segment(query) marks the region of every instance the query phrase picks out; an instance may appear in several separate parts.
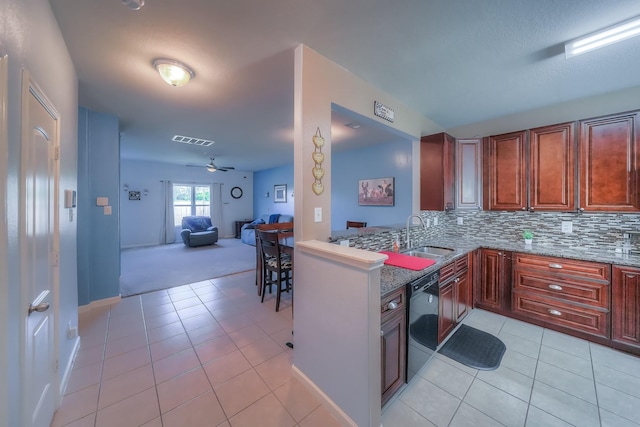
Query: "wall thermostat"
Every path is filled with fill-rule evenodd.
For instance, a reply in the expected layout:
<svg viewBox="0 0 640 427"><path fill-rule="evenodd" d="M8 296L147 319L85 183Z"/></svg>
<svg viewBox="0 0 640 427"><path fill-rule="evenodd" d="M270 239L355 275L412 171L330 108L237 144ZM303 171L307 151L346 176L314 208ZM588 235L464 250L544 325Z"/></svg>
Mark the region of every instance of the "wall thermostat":
<svg viewBox="0 0 640 427"><path fill-rule="evenodd" d="M65 208L75 208L76 206L76 191L74 190L65 190L65 194L64 205Z"/></svg>

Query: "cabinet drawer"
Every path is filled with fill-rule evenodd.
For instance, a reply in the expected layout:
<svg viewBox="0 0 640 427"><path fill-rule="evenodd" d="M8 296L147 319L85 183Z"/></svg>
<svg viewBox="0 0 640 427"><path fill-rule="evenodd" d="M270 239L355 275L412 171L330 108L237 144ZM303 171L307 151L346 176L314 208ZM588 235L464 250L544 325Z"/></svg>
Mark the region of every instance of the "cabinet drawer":
<svg viewBox="0 0 640 427"><path fill-rule="evenodd" d="M440 268L440 274L439 283L441 284L445 283L454 277L456 269L455 268L455 262L452 262Z"/></svg>
<svg viewBox="0 0 640 427"><path fill-rule="evenodd" d="M469 264L468 257L469 259L468 255L466 255L456 260L455 263L456 272L460 272L468 268Z"/></svg>
<svg viewBox="0 0 640 427"><path fill-rule="evenodd" d="M539 272L547 272L555 274L568 275L606 282L610 281L610 265L600 263L584 261L572 260L561 258L550 257L516 253L513 257L514 263L514 268L523 268L534 269Z"/></svg>
<svg viewBox="0 0 640 427"><path fill-rule="evenodd" d="M541 296L518 292L513 293L512 309L515 313L578 331L584 332L601 337L608 338L609 324L609 312L605 310L587 308L580 306L564 303L556 300L545 298Z"/></svg>
<svg viewBox="0 0 640 427"><path fill-rule="evenodd" d="M564 301L584 304L599 307L605 309L609 309L609 286L606 284L580 280L570 277L564 277L559 279L557 275L549 274L542 274L525 270L514 269L514 274L513 289L516 291L523 291L542 294L547 297L560 299Z"/></svg>
<svg viewBox="0 0 640 427"><path fill-rule="evenodd" d="M406 297L405 288L403 287L384 297L381 301L381 320L383 321L388 318L392 315L405 311L406 303Z"/></svg>

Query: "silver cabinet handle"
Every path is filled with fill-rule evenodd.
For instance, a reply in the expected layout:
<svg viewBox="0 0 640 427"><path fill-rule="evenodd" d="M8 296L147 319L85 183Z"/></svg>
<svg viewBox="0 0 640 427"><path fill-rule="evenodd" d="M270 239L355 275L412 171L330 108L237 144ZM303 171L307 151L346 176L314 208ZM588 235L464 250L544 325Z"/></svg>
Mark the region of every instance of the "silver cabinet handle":
<svg viewBox="0 0 640 427"><path fill-rule="evenodd" d="M398 303L394 301L390 301L392 302L389 302L387 307L388 307L389 310L393 310L397 308L398 307Z"/></svg>
<svg viewBox="0 0 640 427"><path fill-rule="evenodd" d="M547 267L557 269L561 269L564 267L560 264L555 263L551 263L547 265L549 266Z"/></svg>
<svg viewBox="0 0 640 427"><path fill-rule="evenodd" d="M560 291L564 289L561 286L553 284L549 284L548 287L550 289Z"/></svg>
<svg viewBox="0 0 640 427"><path fill-rule="evenodd" d="M523 211L527 210L526 207L522 207L521 210Z"/></svg>
<svg viewBox="0 0 640 427"><path fill-rule="evenodd" d="M579 209L580 212L584 212L585 209L582 207L580 208Z"/></svg>
<svg viewBox="0 0 640 427"><path fill-rule="evenodd" d="M29 304L28 313L29 315L35 311L36 312L43 312L48 310L50 306L48 302L43 302L39 304L34 306L33 304Z"/></svg>
<svg viewBox="0 0 640 427"><path fill-rule="evenodd" d="M384 331L382 330L381 329L380 334L381 337L384 336Z"/></svg>
<svg viewBox="0 0 640 427"><path fill-rule="evenodd" d="M560 316L563 314L559 311L554 309L550 309L549 308L548 313L555 316Z"/></svg>

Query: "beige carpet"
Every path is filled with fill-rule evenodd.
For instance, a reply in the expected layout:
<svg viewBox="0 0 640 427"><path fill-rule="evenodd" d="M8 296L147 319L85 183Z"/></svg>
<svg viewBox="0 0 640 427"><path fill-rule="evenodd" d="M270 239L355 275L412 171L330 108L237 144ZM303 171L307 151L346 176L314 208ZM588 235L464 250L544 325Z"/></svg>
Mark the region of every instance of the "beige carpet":
<svg viewBox="0 0 640 427"><path fill-rule="evenodd" d="M181 243L140 248L122 249L121 254L121 267L120 288L121 296L128 296L197 282L209 279L251 270L255 270L256 260L255 247L242 243L240 239L220 239L215 245L190 248Z"/></svg>

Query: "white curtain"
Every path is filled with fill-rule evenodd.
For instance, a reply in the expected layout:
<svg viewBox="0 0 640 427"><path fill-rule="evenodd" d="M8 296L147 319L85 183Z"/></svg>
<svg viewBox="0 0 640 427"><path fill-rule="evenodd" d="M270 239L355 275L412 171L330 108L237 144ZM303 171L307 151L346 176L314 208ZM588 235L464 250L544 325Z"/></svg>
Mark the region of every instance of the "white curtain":
<svg viewBox="0 0 640 427"><path fill-rule="evenodd" d="M210 186L210 196L212 225L217 226L219 230L219 234L224 237L225 233L223 226L222 209L221 184L219 183L212 183Z"/></svg>
<svg viewBox="0 0 640 427"><path fill-rule="evenodd" d="M170 181L162 181L162 199L164 216L163 221L163 226L161 232L161 244L167 244L174 243L176 239L176 229L174 223L173 191L173 183Z"/></svg>

